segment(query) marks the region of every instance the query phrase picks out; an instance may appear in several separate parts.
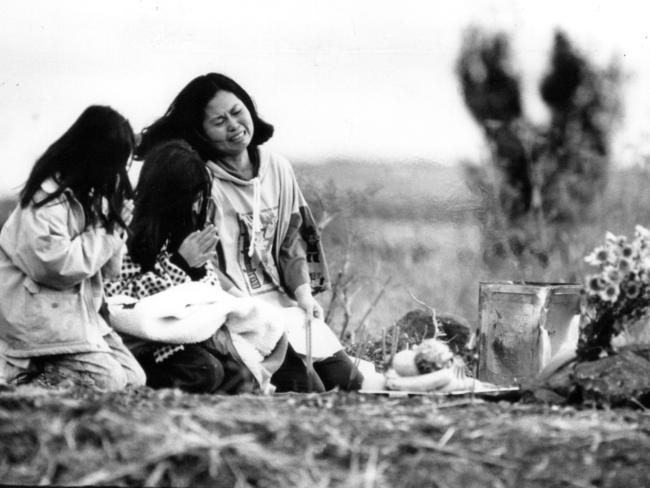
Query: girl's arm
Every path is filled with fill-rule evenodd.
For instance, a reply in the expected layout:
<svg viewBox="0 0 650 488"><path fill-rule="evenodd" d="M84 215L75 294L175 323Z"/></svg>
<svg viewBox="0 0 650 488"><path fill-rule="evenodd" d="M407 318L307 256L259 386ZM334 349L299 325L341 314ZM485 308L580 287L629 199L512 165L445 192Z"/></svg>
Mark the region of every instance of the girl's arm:
<svg viewBox="0 0 650 488"><path fill-rule="evenodd" d="M88 228L78 235L72 236L69 231L70 225L69 219L74 218L74 214L67 203L56 202L37 208L30 206L22 210L16 238L15 255L16 264L35 281L56 289L63 289L71 287L96 274L119 249L123 243L123 238L118 232L110 233L102 227Z"/></svg>
<svg viewBox="0 0 650 488"><path fill-rule="evenodd" d="M127 251L125 242L118 250L107 262L101 269L102 276L107 279L115 279L119 277L121 270L124 256ZM133 200L125 200L121 215L123 221L127 226L131 223L133 215ZM104 200L108 204L105 198Z"/></svg>
<svg viewBox="0 0 650 488"><path fill-rule="evenodd" d="M292 203L292 208L285 236L280 246L278 257L278 266L285 286L288 292L294 295L299 307L306 311L308 317L324 318L322 307L314 298L312 289L315 280L317 284L315 291L325 286L326 276L326 267L317 228L306 202L300 190L292 169L288 163L285 168L288 174L285 178L285 189L288 193Z"/></svg>
<svg viewBox="0 0 650 488"><path fill-rule="evenodd" d="M105 279L113 280L119 278L123 262L124 255L126 252L126 244L123 244L120 248L107 262L101 269L102 275Z"/></svg>

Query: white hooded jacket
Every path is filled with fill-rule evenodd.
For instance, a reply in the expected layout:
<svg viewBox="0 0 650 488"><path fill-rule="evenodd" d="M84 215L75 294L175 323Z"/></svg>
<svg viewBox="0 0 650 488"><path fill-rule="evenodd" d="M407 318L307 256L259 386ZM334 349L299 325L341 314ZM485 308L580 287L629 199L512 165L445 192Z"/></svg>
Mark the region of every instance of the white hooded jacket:
<svg viewBox="0 0 650 488"><path fill-rule="evenodd" d="M310 282L314 293L327 289L329 285L327 267L318 231L306 202L299 188L292 167L286 159L263 148L258 148L260 157L259 174L250 180L245 180L228 172L216 163L209 162L208 167L215 178L212 188L212 195L216 204L215 224L220 238L216 263L228 282L223 284L225 289L235 287L246 295L285 294L292 298L297 287Z"/></svg>
<svg viewBox="0 0 650 488"><path fill-rule="evenodd" d="M116 232L111 234L103 227L86 228L83 208L70 192L66 191L56 199L40 207L29 204L26 208L17 206L4 225L0 234L0 353L6 357L27 358L36 356L109 350L102 336L112 330L98 313L103 300L102 268L118 270L124 239ZM43 192L36 195L37 201L58 188L52 179L42 185Z"/></svg>

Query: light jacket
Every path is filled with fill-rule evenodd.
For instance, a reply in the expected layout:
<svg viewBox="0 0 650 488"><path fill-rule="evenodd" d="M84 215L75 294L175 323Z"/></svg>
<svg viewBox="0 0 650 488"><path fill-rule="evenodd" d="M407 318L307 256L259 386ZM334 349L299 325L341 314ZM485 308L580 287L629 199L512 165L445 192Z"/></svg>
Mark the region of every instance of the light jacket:
<svg viewBox="0 0 650 488"><path fill-rule="evenodd" d="M225 289L236 288L248 295L261 296L282 293L292 297L297 287L310 282L314 294L329 288L328 272L319 233L309 208L300 190L290 163L284 157L259 147L260 163L257 176L248 181L230 173L214 162L208 162L207 166L215 178L212 188L212 194L217 210L214 221L220 240L217 247L217 259L215 264L229 282L224 284Z"/></svg>
<svg viewBox="0 0 650 488"><path fill-rule="evenodd" d="M12 358L27 358L36 356L109 350L102 336L112 330L98 313L103 300L102 268L118 270L124 243L118 232L110 233L103 227L90 227L85 229L84 209L69 190L56 199L40 207L30 204L26 208L16 207L0 231L0 354ZM33 199L37 202L57 189L57 183L48 179Z"/></svg>

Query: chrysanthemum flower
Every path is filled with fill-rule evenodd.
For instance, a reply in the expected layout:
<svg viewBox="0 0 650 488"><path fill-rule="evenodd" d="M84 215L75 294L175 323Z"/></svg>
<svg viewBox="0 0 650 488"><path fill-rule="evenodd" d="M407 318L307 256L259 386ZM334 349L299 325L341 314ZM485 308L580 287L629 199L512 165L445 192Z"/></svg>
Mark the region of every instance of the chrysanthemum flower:
<svg viewBox="0 0 650 488"><path fill-rule="evenodd" d="M612 303L616 301L619 295L620 291L619 287L614 284L608 284L599 294L600 299L605 302L610 302Z"/></svg>
<svg viewBox="0 0 650 488"><path fill-rule="evenodd" d="M640 296L641 288L639 284L633 281L627 281L623 286L623 290L625 294L628 299L634 299Z"/></svg>
<svg viewBox="0 0 650 488"><path fill-rule="evenodd" d="M625 275L624 276L623 280L640 282L642 281L641 276L641 270L637 269L634 269L629 272Z"/></svg>
<svg viewBox="0 0 650 488"><path fill-rule="evenodd" d="M590 295L598 294L604 289L606 284L604 279L599 275L593 275L587 278L587 290Z"/></svg>
<svg viewBox="0 0 650 488"><path fill-rule="evenodd" d="M650 241L650 230L640 225L636 225L635 228L635 238L641 239L643 240Z"/></svg>
<svg viewBox="0 0 650 488"><path fill-rule="evenodd" d="M622 247L621 251L621 255L623 258L630 259L634 256L635 252L635 251L632 245L627 244Z"/></svg>
<svg viewBox="0 0 650 488"><path fill-rule="evenodd" d="M608 231L609 232L606 232L605 238L606 244L611 244L616 245L621 247L626 244L627 240L627 236L621 235L617 236L612 233Z"/></svg>
<svg viewBox="0 0 650 488"><path fill-rule="evenodd" d="M606 277L608 282L618 283L622 280L624 275L619 269L609 266L604 270L604 273Z"/></svg>
<svg viewBox="0 0 650 488"><path fill-rule="evenodd" d="M631 260L624 258L620 258L618 262L618 267L621 272L626 273L632 270L632 264Z"/></svg>
<svg viewBox="0 0 650 488"><path fill-rule="evenodd" d="M612 254L608 248L604 246L598 246L587 256L584 259L586 263L592 266L599 266L608 262Z"/></svg>

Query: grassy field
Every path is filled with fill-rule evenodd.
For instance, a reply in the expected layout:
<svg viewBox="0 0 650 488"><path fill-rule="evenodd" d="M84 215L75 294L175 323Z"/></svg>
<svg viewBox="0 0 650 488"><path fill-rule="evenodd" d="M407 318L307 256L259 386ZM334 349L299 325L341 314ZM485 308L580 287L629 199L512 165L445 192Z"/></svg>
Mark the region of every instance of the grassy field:
<svg viewBox="0 0 650 488"><path fill-rule="evenodd" d="M357 327L370 309L366 330L377 335L408 311L419 306L411 295L440 311L456 313L477 324L478 281L503 280L557 281L579 282L587 270L581 258L602 240L606 231L630 235L636 224L650 225L650 172L642 167L613 172L606 192L596 203L591 219L561 231L559 249L550 253L548 265L542 266L535 260L502 260L497 267L488 268L483 261L483 244L476 214L481 210L478 198L465 186L461 168L423 163L394 165L336 161L330 164L297 166L296 173L318 217L324 208L336 216L325 229L324 240L334 279L349 255L347 274L353 278L352 292L359 289L350 302L353 315L351 327ZM332 322L336 329L342 318L340 312ZM383 288L383 293L377 305L372 303ZM322 300L326 307L331 297L325 295Z"/></svg>
<svg viewBox="0 0 650 488"><path fill-rule="evenodd" d="M248 487L348 488L435 487L498 488L541 487L648 487L650 482L650 467L643 461L650 446L650 415L640 410L579 408L487 402L479 399L422 397L396 399L368 395L340 393L262 396L189 395L176 390L138 389L106 394L77 390L57 391L25 387L0 392L0 479L9 485Z"/></svg>

